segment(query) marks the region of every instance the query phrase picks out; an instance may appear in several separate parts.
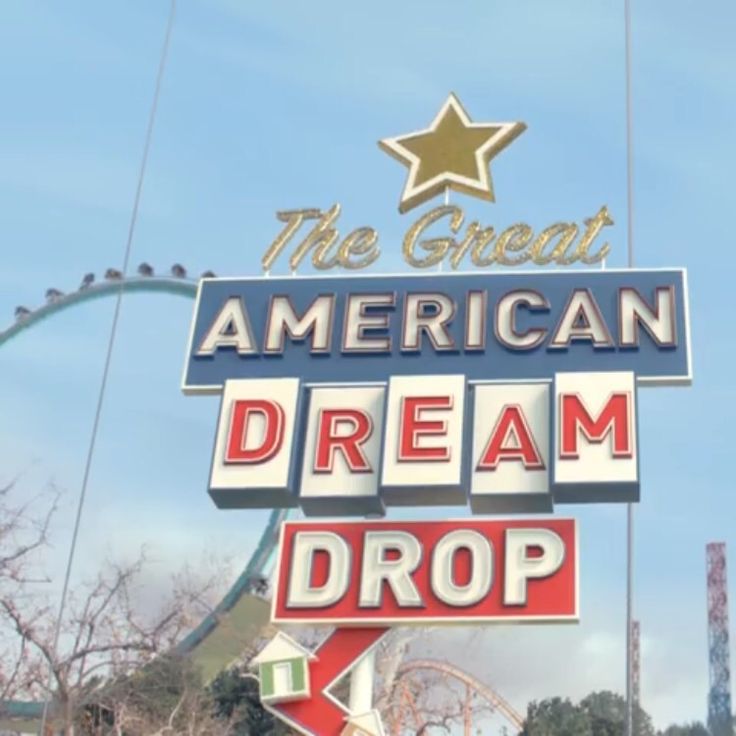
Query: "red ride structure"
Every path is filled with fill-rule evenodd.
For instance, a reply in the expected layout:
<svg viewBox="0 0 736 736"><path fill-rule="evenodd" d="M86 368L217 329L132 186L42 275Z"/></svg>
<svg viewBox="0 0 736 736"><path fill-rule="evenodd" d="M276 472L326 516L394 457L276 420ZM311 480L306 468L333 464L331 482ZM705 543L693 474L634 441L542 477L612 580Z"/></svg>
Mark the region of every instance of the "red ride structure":
<svg viewBox="0 0 736 736"><path fill-rule="evenodd" d="M726 543L710 543L706 546L708 625L709 665L708 725L711 736L733 736L731 699L728 606L726 561Z"/></svg>
<svg viewBox="0 0 736 736"><path fill-rule="evenodd" d="M631 664L632 670L632 695L635 708L640 707L640 680L641 676L640 637L640 621L634 620L631 625Z"/></svg>

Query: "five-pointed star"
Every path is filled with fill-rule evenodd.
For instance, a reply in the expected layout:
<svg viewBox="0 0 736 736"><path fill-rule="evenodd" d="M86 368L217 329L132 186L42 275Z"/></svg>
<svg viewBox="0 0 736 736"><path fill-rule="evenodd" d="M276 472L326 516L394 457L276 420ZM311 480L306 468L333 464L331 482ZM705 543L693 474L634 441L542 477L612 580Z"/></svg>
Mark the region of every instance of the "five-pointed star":
<svg viewBox="0 0 736 736"><path fill-rule="evenodd" d="M379 147L410 168L398 210L403 213L449 188L494 202L493 188L489 171L489 160L507 146L527 128L523 122L507 123L472 123L457 97L451 93L430 126L425 130L379 141Z"/></svg>

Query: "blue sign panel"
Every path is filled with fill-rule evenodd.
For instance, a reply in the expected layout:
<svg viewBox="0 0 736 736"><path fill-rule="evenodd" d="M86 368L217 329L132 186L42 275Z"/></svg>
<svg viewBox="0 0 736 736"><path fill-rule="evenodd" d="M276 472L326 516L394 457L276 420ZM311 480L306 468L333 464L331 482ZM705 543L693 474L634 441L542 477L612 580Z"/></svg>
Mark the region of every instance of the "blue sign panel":
<svg viewBox="0 0 736 736"><path fill-rule="evenodd" d="M296 377L307 383L376 383L398 375L465 375L471 381L548 379L559 372L633 371L640 383L689 384L691 377L686 277L684 270L635 270L397 275L388 276L203 279L199 287L182 389L192 393L221 391L226 379Z"/></svg>

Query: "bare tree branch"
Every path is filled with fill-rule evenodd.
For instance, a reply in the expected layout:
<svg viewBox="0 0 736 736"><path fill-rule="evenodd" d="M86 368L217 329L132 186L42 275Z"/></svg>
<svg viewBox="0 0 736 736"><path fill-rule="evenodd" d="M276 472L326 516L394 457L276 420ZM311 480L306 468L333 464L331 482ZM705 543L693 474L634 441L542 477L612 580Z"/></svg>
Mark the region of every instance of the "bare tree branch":
<svg viewBox="0 0 736 736"><path fill-rule="evenodd" d="M141 614L136 588L146 561L143 552L131 565L107 564L89 584L75 587L70 595L57 647L54 642L56 608L46 586L33 583L49 579L38 572L41 568L37 555L46 548L59 497L55 489L44 505L40 496L24 504L13 503L13 483L0 487L0 667L0 699L43 696L53 699L52 717L54 728L68 735L73 732L75 720L85 714L86 705L103 682L117 682L171 649L203 611L211 610L217 592L213 580L205 579L201 585L196 585L190 571L185 570L156 611L147 615ZM148 721L128 703L109 704L122 720L138 719L144 725L130 729L128 733L184 733L182 723L194 734L221 733L210 728L208 706L202 702L201 689L186 685L179 701L162 722ZM51 693L48 680L49 670L52 674Z"/></svg>

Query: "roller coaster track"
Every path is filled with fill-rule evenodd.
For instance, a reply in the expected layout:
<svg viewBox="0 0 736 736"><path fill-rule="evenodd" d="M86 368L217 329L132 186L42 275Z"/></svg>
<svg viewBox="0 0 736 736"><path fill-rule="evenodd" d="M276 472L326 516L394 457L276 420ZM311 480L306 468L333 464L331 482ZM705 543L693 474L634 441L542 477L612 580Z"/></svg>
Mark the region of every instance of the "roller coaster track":
<svg viewBox="0 0 736 736"><path fill-rule="evenodd" d="M130 277L125 279L104 281L57 297L48 301L42 306L17 319L15 323L0 333L0 346L42 321L69 308L92 300L116 295L121 289L125 292L152 292L165 293L193 299L196 295L198 281L169 277Z"/></svg>
<svg viewBox="0 0 736 736"><path fill-rule="evenodd" d="M524 718L500 695L494 690L472 675L449 663L440 660L422 659L416 659L403 663L398 672L399 678L424 670L434 671L450 677L464 684L482 698L497 712L505 718L508 723L516 728L517 732L522 730L524 725Z"/></svg>
<svg viewBox="0 0 736 736"><path fill-rule="evenodd" d="M197 281L193 279L156 276L138 276L106 280L66 294L58 293L37 309L25 310L10 327L0 332L0 347L41 322L67 309L97 299L117 295L121 289L125 292L162 293L192 299L196 297ZM254 582L264 575L277 543L280 524L288 514L288 510L276 509L271 514L253 554L236 580L217 605L177 646L176 651L182 654L189 654L214 631L223 618L253 586ZM43 703L23 701L8 701L0 704L2 714L14 718L34 718L39 716L43 708Z"/></svg>

